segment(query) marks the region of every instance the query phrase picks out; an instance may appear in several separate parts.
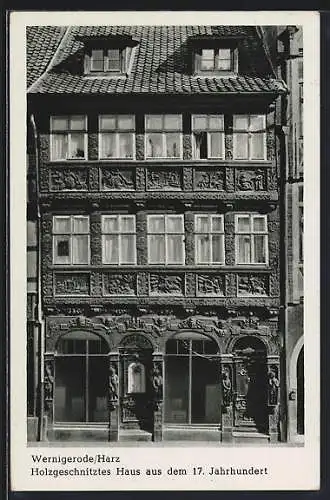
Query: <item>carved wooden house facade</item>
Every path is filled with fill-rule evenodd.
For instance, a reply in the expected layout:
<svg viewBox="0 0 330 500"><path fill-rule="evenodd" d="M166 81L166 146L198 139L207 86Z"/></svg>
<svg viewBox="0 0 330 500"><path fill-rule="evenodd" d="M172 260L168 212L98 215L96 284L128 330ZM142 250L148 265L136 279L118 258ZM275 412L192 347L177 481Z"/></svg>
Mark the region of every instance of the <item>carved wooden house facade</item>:
<svg viewBox="0 0 330 500"><path fill-rule="evenodd" d="M35 216L40 229L40 317L30 319L41 328L31 329L32 343L41 351L41 361L30 378L30 398L40 387L40 404L33 405L40 424L39 439L62 439L141 440L202 440L234 441L279 440L282 336L279 321L280 295L279 251L280 234L279 199L279 153L275 130L276 102L287 89L274 73L259 31L255 27L205 26L72 27L30 28L28 35L28 58L34 73L28 92L28 117L35 136L29 165L36 178L35 202L39 209ZM51 28L53 48L46 58L37 46Z"/></svg>

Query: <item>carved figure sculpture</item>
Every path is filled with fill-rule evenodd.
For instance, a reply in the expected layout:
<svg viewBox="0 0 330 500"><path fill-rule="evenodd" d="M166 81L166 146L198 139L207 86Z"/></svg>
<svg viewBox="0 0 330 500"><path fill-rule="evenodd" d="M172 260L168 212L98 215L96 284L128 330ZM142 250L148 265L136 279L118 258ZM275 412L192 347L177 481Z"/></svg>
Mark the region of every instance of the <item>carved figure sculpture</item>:
<svg viewBox="0 0 330 500"><path fill-rule="evenodd" d="M152 386L154 391L154 395L156 400L162 400L163 396L163 380L160 367L156 365L155 366L152 372Z"/></svg>
<svg viewBox="0 0 330 500"><path fill-rule="evenodd" d="M231 402L232 390L232 386L228 370L224 370L222 373L222 382L223 398L223 402L224 406L229 406Z"/></svg>
<svg viewBox="0 0 330 500"><path fill-rule="evenodd" d="M270 370L268 375L269 379L268 378L269 387L268 385L269 395L269 404L272 405L276 405L278 401L278 396L279 382L278 378L277 378L274 370Z"/></svg>
<svg viewBox="0 0 330 500"><path fill-rule="evenodd" d="M109 369L109 385L108 383L109 398L110 402L114 402L118 401L118 397L119 379L117 374L116 369L112 364Z"/></svg>

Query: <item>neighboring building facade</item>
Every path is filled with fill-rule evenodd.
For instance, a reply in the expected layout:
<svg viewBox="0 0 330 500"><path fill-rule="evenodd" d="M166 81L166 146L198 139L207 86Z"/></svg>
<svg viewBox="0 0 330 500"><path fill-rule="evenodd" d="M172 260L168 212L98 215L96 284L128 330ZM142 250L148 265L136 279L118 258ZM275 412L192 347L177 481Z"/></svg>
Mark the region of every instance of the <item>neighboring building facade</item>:
<svg viewBox="0 0 330 500"><path fill-rule="evenodd" d="M41 27L28 30L28 72L32 73L28 96L29 165L34 188L29 215L35 241L28 254L35 286L30 295L36 297L28 316L28 344L29 374L28 405L31 439L68 440L210 440L254 443L280 440L281 402L286 382L280 373L285 339L280 324L280 231L279 182L281 147L276 135L276 115L287 86L276 78L260 32L255 27L205 26L184 26L76 27ZM48 36L51 29L52 46L46 55L39 50L40 40ZM33 247L41 248L33 263Z"/></svg>

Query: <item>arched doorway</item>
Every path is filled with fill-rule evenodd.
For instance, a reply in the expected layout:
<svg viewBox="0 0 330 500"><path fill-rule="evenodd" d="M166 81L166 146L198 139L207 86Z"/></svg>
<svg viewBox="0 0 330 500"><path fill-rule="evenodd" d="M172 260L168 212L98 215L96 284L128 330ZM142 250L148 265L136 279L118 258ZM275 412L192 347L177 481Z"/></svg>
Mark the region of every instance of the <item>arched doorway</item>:
<svg viewBox="0 0 330 500"><path fill-rule="evenodd" d="M120 359L120 380L121 420L120 425L121 429L138 429L150 432L152 431L152 422L153 416L151 383L152 361L153 345L146 336L139 333L132 333L124 338L121 342L119 347Z"/></svg>
<svg viewBox="0 0 330 500"><path fill-rule="evenodd" d="M248 336L242 338L237 341L234 347L234 365L235 369L234 380L234 427L249 430L253 430L264 433L268 432L267 393L267 365L266 348L263 342L257 338Z"/></svg>
<svg viewBox="0 0 330 500"><path fill-rule="evenodd" d="M216 342L210 338L202 334L194 332L181 332L168 340L166 344L165 365L165 422L169 424L212 424L220 422L221 391L220 377L221 377L219 348Z"/></svg>
<svg viewBox="0 0 330 500"><path fill-rule="evenodd" d="M75 423L104 422L108 421L107 383L108 379L108 359L109 347L106 341L97 335L87 331L75 330L61 337L57 343L55 357L55 390L54 413L54 421L58 423L68 422Z"/></svg>
<svg viewBox="0 0 330 500"><path fill-rule="evenodd" d="M297 374L297 434L304 434L304 348L302 347L299 354L297 361L296 376Z"/></svg>

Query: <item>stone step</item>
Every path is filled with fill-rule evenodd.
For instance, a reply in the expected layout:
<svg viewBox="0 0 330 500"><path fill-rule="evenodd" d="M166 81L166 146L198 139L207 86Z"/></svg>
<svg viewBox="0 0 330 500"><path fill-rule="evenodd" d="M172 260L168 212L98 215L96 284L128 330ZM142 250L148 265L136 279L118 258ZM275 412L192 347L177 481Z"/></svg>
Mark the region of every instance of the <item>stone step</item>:
<svg viewBox="0 0 330 500"><path fill-rule="evenodd" d="M270 442L269 441L269 435L264 433L247 431L241 430L237 430L232 433L233 438L233 442L238 444L243 443L241 444L260 443L258 444Z"/></svg>
<svg viewBox="0 0 330 500"><path fill-rule="evenodd" d="M119 434L119 441L144 441L144 442L152 440L152 436L151 432L139 429L120 429Z"/></svg>
<svg viewBox="0 0 330 500"><path fill-rule="evenodd" d="M94 441L107 442L109 439L109 429L106 427L83 427L79 428L61 427L54 427L52 432L53 436L52 440L59 441L78 441L85 442Z"/></svg>
<svg viewBox="0 0 330 500"><path fill-rule="evenodd" d="M201 426L197 427L166 427L163 431L163 439L167 441L220 441L220 432L219 428L215 427L204 427Z"/></svg>

